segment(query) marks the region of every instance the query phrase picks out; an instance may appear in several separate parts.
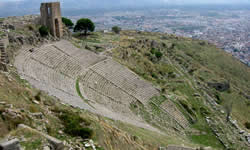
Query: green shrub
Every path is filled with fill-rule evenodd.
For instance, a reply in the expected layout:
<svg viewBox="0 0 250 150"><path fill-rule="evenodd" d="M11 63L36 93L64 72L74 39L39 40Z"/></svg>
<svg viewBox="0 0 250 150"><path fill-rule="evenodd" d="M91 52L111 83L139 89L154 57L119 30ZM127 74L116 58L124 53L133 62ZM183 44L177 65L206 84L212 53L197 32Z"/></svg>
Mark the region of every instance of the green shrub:
<svg viewBox="0 0 250 150"><path fill-rule="evenodd" d="M39 91L34 97L37 101L41 101L41 92Z"/></svg>
<svg viewBox="0 0 250 150"><path fill-rule="evenodd" d="M156 49L154 48L152 48L150 52L152 53L150 54L155 54L156 53Z"/></svg>
<svg viewBox="0 0 250 150"><path fill-rule="evenodd" d="M157 59L159 59L163 56L162 52L159 52L161 51L154 49L156 48L152 48L150 51L152 55L153 53Z"/></svg>
<svg viewBox="0 0 250 150"><path fill-rule="evenodd" d="M92 138L92 137L94 133L92 129L85 127L83 127L83 123L85 126L89 126L90 124L90 122L80 117L79 114L72 112L66 111L61 115L59 116L60 120L62 120L65 127L64 132L70 135L75 136L79 136L85 139L88 138Z"/></svg>
<svg viewBox="0 0 250 150"><path fill-rule="evenodd" d="M42 25L39 29L39 32L42 37L44 37L48 35L49 33L49 29L47 27L43 26Z"/></svg>
<svg viewBox="0 0 250 150"><path fill-rule="evenodd" d="M160 51L156 51L155 54L155 55L159 60L163 55Z"/></svg>
<svg viewBox="0 0 250 150"><path fill-rule="evenodd" d="M249 129L250 129L250 122L246 122L245 125L246 128Z"/></svg>

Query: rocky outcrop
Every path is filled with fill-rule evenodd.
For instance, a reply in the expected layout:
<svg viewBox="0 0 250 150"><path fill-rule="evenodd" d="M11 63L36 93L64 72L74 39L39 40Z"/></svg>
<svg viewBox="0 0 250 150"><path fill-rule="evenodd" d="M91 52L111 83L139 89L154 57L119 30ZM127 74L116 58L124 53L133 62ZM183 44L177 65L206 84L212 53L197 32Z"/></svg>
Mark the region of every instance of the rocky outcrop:
<svg viewBox="0 0 250 150"><path fill-rule="evenodd" d="M250 134L248 134L247 136L246 134L246 139L249 144L250 144Z"/></svg>
<svg viewBox="0 0 250 150"><path fill-rule="evenodd" d="M14 139L9 141L1 143L0 144L0 150L21 150L20 146L19 141L18 139Z"/></svg>

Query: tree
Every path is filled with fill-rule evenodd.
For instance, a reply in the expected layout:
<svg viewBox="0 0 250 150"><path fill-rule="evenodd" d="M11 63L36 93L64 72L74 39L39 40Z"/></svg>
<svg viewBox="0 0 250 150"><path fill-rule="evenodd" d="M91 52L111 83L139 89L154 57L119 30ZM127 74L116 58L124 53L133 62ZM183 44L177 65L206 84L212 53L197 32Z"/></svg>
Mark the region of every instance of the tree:
<svg viewBox="0 0 250 150"><path fill-rule="evenodd" d="M74 25L74 23L69 19L65 17L62 17L62 21L68 28L72 28Z"/></svg>
<svg viewBox="0 0 250 150"><path fill-rule="evenodd" d="M74 28L74 32L82 32L83 30L85 37L89 31L92 32L95 30L95 26L94 24L90 19L86 18L81 18L83 19L79 19L77 22L75 27Z"/></svg>
<svg viewBox="0 0 250 150"><path fill-rule="evenodd" d="M117 26L113 26L115 27L112 27L112 31L116 33L117 34L119 34L121 30L121 28Z"/></svg>

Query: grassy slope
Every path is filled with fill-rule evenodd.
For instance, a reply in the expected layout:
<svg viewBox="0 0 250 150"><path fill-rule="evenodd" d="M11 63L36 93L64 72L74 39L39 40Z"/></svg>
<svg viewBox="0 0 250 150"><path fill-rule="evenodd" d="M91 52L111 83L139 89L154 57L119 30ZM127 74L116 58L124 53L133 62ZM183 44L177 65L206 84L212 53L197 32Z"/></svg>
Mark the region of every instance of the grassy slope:
<svg viewBox="0 0 250 150"><path fill-rule="evenodd" d="M222 79L230 82L232 87L230 92L221 92L221 96L224 101L223 104L233 101L233 116L243 125L246 121L250 121L250 116L246 114L250 114L250 110L248 105L246 105L247 100L241 95L238 93L242 92L246 93L249 92L250 86L250 71L249 67L248 67L237 60L230 55L210 45L201 46L198 41L190 42L192 41L179 42L181 41L174 41L177 45L178 53L183 56L187 55L188 53L191 58L193 66L198 66L195 75L203 78L205 82L213 80L217 80L218 81Z"/></svg>

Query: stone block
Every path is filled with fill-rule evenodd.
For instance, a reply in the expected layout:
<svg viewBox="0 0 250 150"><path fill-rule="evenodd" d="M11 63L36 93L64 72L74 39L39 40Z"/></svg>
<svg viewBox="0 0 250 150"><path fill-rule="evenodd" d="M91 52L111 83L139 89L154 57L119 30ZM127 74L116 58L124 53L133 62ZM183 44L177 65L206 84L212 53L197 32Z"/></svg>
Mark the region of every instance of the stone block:
<svg viewBox="0 0 250 150"><path fill-rule="evenodd" d="M23 124L19 124L19 126L17 127L21 128L28 129L32 131L41 135L46 138L53 147L55 150L64 150L64 146L63 142L55 138L43 133L31 128L32 127L27 126Z"/></svg>
<svg viewBox="0 0 250 150"><path fill-rule="evenodd" d="M170 146L168 146L166 150L196 150L196 149L185 147L178 146L172 145Z"/></svg>
<svg viewBox="0 0 250 150"><path fill-rule="evenodd" d="M6 142L1 143L0 146L0 150L20 150L20 146L19 141L18 139L14 139Z"/></svg>

